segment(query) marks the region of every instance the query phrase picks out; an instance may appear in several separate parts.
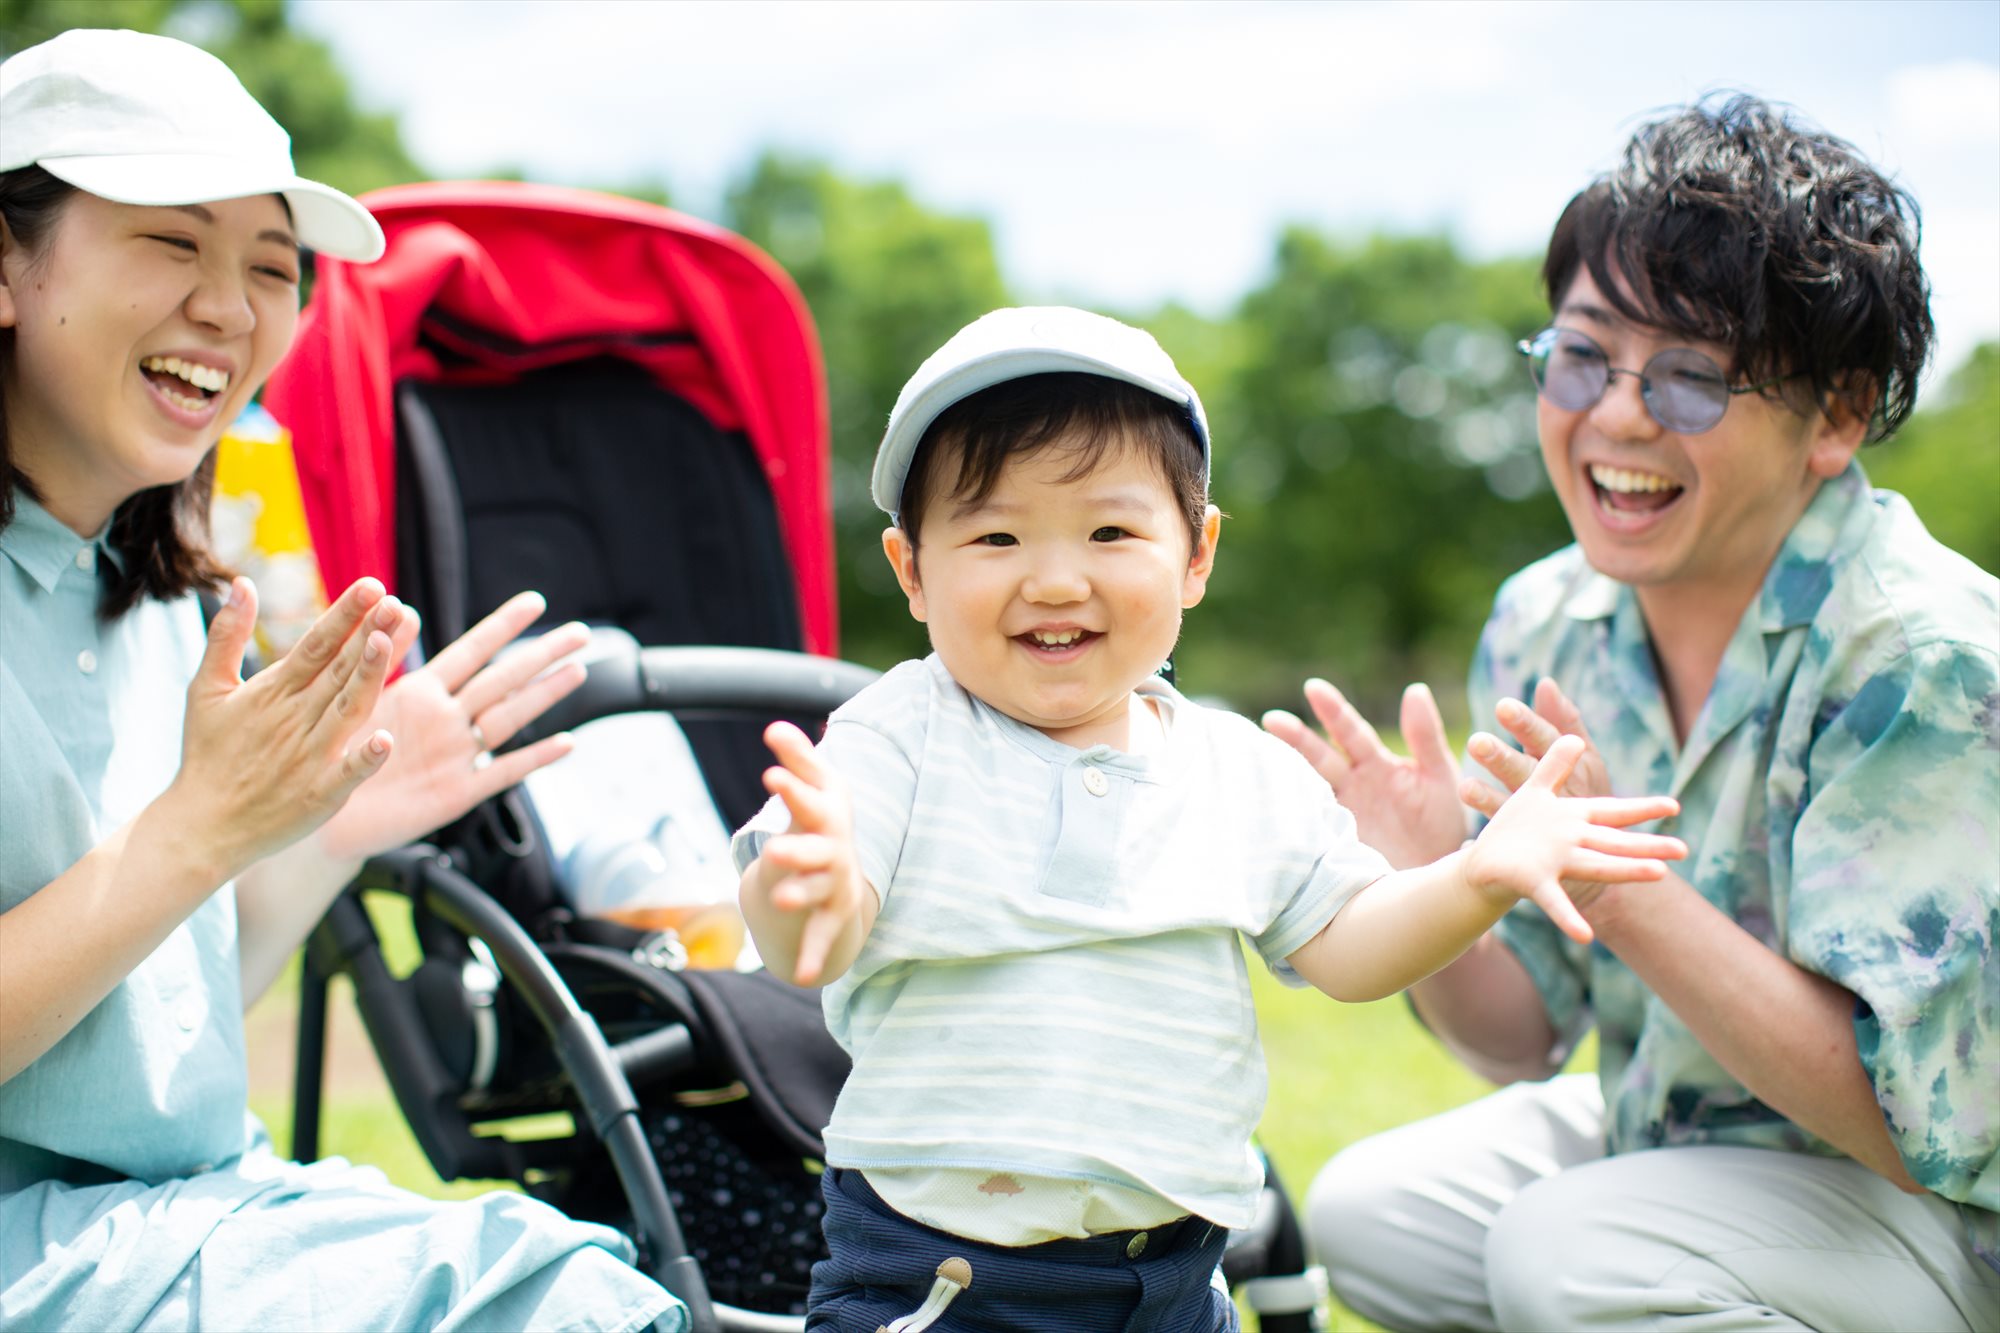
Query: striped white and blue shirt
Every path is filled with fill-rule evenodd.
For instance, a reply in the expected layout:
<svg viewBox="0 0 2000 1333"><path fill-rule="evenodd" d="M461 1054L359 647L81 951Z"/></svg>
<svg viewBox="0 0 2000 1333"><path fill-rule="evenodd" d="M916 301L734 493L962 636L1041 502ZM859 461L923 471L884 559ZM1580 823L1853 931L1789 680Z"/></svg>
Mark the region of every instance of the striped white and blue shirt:
<svg viewBox="0 0 2000 1333"><path fill-rule="evenodd" d="M1168 720L1165 746L1150 756L1064 746L967 694L934 656L901 664L833 714L818 752L851 791L860 865L882 901L874 929L851 969L824 992L827 1025L855 1061L825 1136L829 1164L907 1181L907 1171L965 1171L967 1206L919 1219L964 1234L1021 1244L1017 1227L968 1215L1055 1181L1077 1194L1140 1192L1229 1228L1249 1223L1263 1173L1249 1142L1265 1101L1266 1077L1239 934L1286 980L1299 984L1283 959L1319 932L1352 894L1388 870L1304 759L1239 716L1194 705L1160 680L1145 684ZM734 840L739 869L789 820L775 799Z"/></svg>

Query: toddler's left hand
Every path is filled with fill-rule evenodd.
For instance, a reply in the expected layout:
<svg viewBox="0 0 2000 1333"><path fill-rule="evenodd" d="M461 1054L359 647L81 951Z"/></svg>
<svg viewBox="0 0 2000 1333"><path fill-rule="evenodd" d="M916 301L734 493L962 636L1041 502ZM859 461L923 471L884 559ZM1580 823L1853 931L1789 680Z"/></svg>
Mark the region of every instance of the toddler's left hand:
<svg viewBox="0 0 2000 1333"><path fill-rule="evenodd" d="M1467 853L1464 872L1468 883L1479 893L1535 901L1566 934L1580 942L1590 942L1594 933L1563 886L1565 880L1602 884L1656 881L1666 877L1665 861L1685 858L1688 849L1677 837L1629 832L1627 826L1676 814L1680 806L1671 797L1568 797L1558 794L1587 748L1580 736L1568 734L1556 738L1525 780L1509 797L1480 784L1467 783L1463 795L1491 819Z"/></svg>
<svg viewBox="0 0 2000 1333"><path fill-rule="evenodd" d="M764 771L764 786L784 802L792 819L788 830L767 840L760 856L779 877L769 890L769 904L780 912L805 914L792 971L798 985L818 984L839 941L863 915L868 887L859 867L854 839L851 798L839 776L820 762L810 739L793 724L779 720L768 727L763 738L780 764Z"/></svg>

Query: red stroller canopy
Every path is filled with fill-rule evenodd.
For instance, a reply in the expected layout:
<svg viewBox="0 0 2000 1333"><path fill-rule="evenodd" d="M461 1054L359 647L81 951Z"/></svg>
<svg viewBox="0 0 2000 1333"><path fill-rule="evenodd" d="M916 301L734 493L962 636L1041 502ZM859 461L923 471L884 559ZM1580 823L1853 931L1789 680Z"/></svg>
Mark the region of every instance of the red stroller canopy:
<svg viewBox="0 0 2000 1333"><path fill-rule="evenodd" d="M330 595L364 574L396 587L395 386L406 379L451 383L502 383L526 371L585 357L611 355L636 363L721 429L743 431L768 478L796 587L806 650L830 656L838 650L829 483L830 436L824 372L810 316L794 284L764 253L734 233L660 207L574 189L503 182L403 185L362 196L386 232L387 253L372 265L322 258L293 350L266 386L265 405L290 429L312 542Z"/></svg>

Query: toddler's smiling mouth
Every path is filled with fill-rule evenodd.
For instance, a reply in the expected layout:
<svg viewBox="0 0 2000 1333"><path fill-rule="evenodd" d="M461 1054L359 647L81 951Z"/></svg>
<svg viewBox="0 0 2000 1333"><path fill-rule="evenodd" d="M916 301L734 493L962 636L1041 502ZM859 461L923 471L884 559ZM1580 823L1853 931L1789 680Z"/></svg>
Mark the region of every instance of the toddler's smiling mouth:
<svg viewBox="0 0 2000 1333"><path fill-rule="evenodd" d="M1054 654L1082 647L1102 636L1101 632L1075 628L1066 628L1061 630L1049 629L1031 630L1015 636L1016 641L1035 651Z"/></svg>

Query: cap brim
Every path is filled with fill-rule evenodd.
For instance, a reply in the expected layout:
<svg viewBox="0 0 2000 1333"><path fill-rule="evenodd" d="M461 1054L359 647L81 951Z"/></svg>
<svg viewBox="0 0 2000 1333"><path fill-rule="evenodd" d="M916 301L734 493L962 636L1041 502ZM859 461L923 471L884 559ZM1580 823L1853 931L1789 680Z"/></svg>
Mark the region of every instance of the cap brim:
<svg viewBox="0 0 2000 1333"><path fill-rule="evenodd" d="M918 444L936 418L957 402L998 384L1039 374L1081 372L1131 383L1187 408L1191 401L1184 387L1138 373L1124 366L1059 347L1009 347L963 362L932 383L893 418L889 437L879 449L871 478L871 495L880 510L898 517L903 487Z"/></svg>
<svg viewBox="0 0 2000 1333"><path fill-rule="evenodd" d="M358 263L380 258L386 246L379 223L358 201L331 187L287 173L277 173L240 159L196 154L146 155L43 158L37 164L71 185L113 202L149 206L176 206L276 193L286 198L299 244L320 253Z"/></svg>

